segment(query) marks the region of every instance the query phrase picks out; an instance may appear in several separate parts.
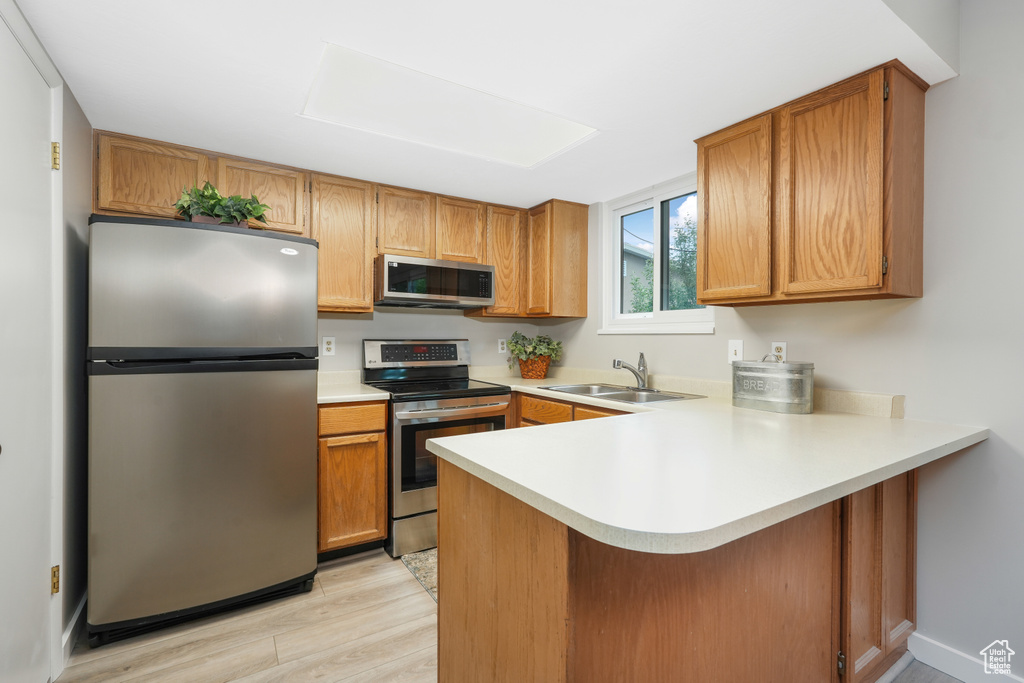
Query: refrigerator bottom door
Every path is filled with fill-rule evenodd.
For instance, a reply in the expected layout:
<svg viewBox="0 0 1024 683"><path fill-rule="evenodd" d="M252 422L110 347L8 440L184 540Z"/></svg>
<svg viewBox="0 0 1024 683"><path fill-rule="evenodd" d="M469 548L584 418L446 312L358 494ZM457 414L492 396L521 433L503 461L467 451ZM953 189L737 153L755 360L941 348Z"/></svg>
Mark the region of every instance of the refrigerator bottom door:
<svg viewBox="0 0 1024 683"><path fill-rule="evenodd" d="M316 572L316 370L93 376L89 377L89 472L88 623L92 626L137 620L228 600Z"/></svg>

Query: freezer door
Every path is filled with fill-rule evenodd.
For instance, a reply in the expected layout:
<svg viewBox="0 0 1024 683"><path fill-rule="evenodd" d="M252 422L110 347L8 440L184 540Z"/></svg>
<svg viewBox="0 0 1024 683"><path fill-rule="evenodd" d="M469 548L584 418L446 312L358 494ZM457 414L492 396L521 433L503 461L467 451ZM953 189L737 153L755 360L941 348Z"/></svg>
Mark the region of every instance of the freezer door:
<svg viewBox="0 0 1024 683"><path fill-rule="evenodd" d="M89 347L166 348L316 347L317 301L317 247L309 240L297 240L258 230L223 229L140 219L136 222L92 222L90 248Z"/></svg>
<svg viewBox="0 0 1024 683"><path fill-rule="evenodd" d="M295 579L316 569L316 446L316 370L197 372L182 374L94 374L90 376L88 600L88 623L93 626L129 621L210 604Z"/></svg>

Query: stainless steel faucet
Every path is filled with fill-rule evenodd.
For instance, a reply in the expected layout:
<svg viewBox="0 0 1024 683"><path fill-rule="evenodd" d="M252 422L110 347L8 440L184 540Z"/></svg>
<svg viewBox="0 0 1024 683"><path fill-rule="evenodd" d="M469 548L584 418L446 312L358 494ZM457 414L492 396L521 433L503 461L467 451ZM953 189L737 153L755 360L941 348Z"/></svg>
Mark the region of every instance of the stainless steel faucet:
<svg viewBox="0 0 1024 683"><path fill-rule="evenodd" d="M616 369L625 369L633 373L637 380L637 389L643 389L647 388L648 370L644 355L641 351L637 366L635 367L619 359L613 360L613 367Z"/></svg>

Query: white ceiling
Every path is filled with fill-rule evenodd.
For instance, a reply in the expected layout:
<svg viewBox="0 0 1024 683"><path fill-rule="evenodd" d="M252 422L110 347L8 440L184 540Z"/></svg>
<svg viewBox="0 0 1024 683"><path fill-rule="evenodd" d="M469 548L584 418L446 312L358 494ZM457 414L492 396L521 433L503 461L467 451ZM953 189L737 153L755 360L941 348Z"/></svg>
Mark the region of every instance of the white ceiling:
<svg viewBox="0 0 1024 683"><path fill-rule="evenodd" d="M516 206L532 206L553 197L586 203L610 199L695 170L695 138L893 58L899 58L931 84L953 76L951 69L881 0L701 0L519 0L503 3L462 0L359 2L339 0L178 0L169 3L123 0L17 0L94 127L357 178ZM301 117L327 42L595 127L599 132L569 150L529 169Z"/></svg>

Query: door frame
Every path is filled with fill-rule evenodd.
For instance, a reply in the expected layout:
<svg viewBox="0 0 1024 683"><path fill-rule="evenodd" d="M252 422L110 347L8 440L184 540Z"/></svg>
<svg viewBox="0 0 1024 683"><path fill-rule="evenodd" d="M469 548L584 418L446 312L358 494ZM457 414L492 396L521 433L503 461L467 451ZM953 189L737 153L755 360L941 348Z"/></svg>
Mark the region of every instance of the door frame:
<svg viewBox="0 0 1024 683"><path fill-rule="evenodd" d="M65 438L64 379L66 370L64 360L64 280L63 187L61 173L51 173L50 239L51 243L49 269L52 282L50 308L51 335L47 345L52 363L50 421L51 442L50 483L50 547L51 565L63 565L64 509L64 464ZM62 142L63 116L63 80L32 28L13 0L0 0L0 18L13 35L50 90L51 124L51 141ZM70 624L66 639L63 627L63 596L58 593L50 597L49 614L49 641L50 681L55 680L63 671L66 658L74 644L71 637L74 632L74 623Z"/></svg>

